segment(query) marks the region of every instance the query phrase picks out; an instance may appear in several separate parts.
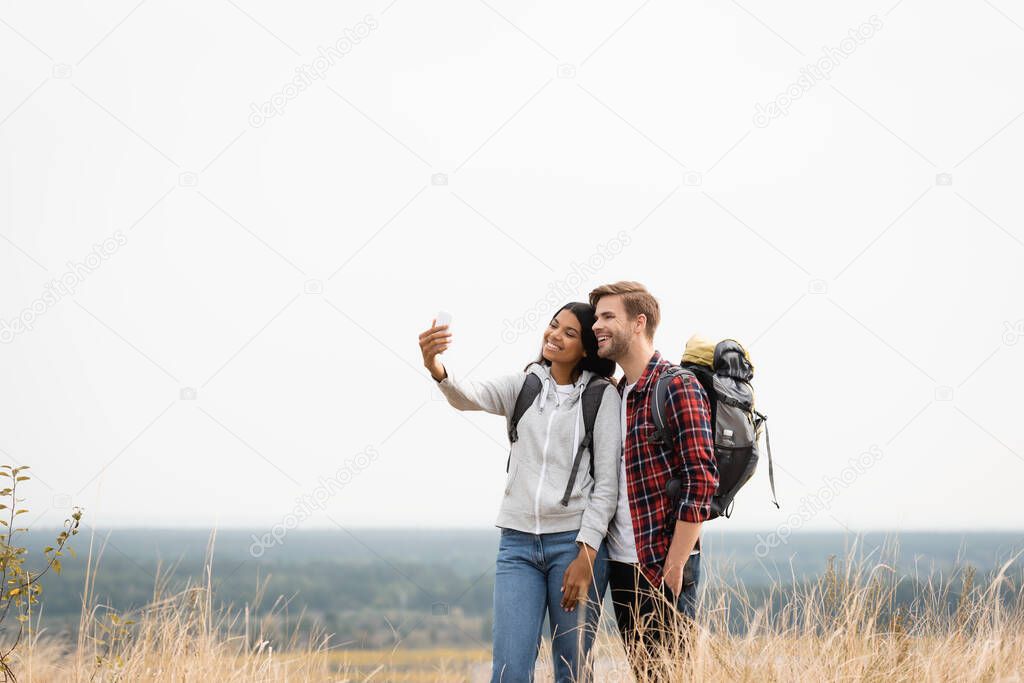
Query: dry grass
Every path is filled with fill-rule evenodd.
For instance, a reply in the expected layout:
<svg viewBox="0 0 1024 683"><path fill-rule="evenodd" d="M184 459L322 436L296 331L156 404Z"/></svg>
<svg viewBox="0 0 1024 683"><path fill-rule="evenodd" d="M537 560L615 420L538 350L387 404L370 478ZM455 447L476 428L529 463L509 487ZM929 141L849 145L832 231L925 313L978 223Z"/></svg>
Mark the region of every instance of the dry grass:
<svg viewBox="0 0 1024 683"><path fill-rule="evenodd" d="M895 596L904 581L889 564L853 559L854 550L849 558L839 565L832 561L823 577L804 585L792 583L783 600L779 585L767 602L779 605L774 612L752 603L741 587L729 589L701 607L700 626L692 631L677 629L677 638L650 665L657 673L637 678L642 683L655 680L752 681L1016 681L1024 680L1024 595L1020 593L1021 580L1010 581L1005 574L1017 558L1008 562L984 586L975 586L976 574L968 567L945 580L934 578L923 582L910 605L899 606ZM603 673L598 662L598 681L634 680L623 658L611 657ZM729 630L730 617L735 617L738 603L743 628ZM604 652L619 652L617 643L604 642Z"/></svg>
<svg viewBox="0 0 1024 683"><path fill-rule="evenodd" d="M778 608L771 613L738 588L705 596L699 626L684 643L688 655L679 657L679 650L665 651L661 680L753 681L1024 681L1024 597L1006 575L1010 562L994 577L978 586L971 570L925 584L909 607L896 608L896 592L902 581L889 564L859 560L834 564L816 581L787 590L783 601L781 585L774 597ZM458 681L489 680L486 650L426 650L354 651L331 648L327 635L300 638L298 629L282 642L271 644L264 633L274 614L255 619L250 612L214 607L209 571L204 584L168 596L159 581L153 602L135 614L132 624L99 605L86 589L77 644L34 636L21 650L14 667L21 681ZM597 680L602 683L633 680L616 635L604 630L597 646ZM551 680L549 656L542 653L537 680ZM744 628L734 628L738 617Z"/></svg>

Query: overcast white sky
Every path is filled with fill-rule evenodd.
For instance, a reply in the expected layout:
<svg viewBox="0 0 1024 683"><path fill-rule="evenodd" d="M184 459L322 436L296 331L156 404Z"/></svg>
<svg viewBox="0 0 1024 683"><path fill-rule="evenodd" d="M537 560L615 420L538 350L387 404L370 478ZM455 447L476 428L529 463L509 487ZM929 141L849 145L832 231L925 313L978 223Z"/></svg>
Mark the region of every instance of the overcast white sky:
<svg viewBox="0 0 1024 683"><path fill-rule="evenodd" d="M764 468L737 501L732 529L769 529L814 507L796 526L817 529L1020 529L1024 458L1019 381L1024 374L1024 205L1020 200L1024 138L1024 10L1010 2L742 3L528 3L501 1L311 3L130 1L46 6L0 2L0 450L5 462L31 464L38 478L26 490L36 523L56 523L74 501L95 525L270 527L347 464L355 474L303 526L490 526L498 509L507 450L501 418L457 414L432 391L415 339L439 308L454 313L455 344L445 360L453 371L482 378L522 367L536 353L553 286L559 300L580 299L605 280L640 279L661 299L664 318L656 346L675 360L690 333L735 337L751 345L760 408L769 415L782 512L770 506ZM878 458L837 486L850 460L876 446ZM333 63L317 62L319 51L347 37ZM290 79L318 70L303 91L283 92ZM755 115L788 91L785 113ZM53 279L73 282L75 292L49 294ZM521 335L507 325L538 312ZM273 116L252 115L268 100L278 107ZM89 255L109 237L103 258Z"/></svg>

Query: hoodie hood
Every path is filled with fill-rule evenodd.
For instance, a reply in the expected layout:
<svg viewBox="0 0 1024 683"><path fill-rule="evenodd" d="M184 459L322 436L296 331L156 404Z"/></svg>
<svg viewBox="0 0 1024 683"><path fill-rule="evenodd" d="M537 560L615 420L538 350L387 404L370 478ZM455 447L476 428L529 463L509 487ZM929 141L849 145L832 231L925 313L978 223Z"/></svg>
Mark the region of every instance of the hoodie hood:
<svg viewBox="0 0 1024 683"><path fill-rule="evenodd" d="M541 391L537 399L537 406L540 413L544 412L549 396L554 400L556 382L550 371L550 366L540 362L534 362L527 368L527 372L536 375L541 380L542 386ZM596 373L584 369L574 385L572 393L562 402L572 406L578 404L585 388L594 377Z"/></svg>

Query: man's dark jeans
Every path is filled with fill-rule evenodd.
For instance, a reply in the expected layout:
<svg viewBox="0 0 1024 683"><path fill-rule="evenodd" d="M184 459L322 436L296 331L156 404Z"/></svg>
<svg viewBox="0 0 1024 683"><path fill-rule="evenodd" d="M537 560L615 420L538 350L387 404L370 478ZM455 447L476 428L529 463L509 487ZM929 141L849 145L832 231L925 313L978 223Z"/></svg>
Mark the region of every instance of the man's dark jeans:
<svg viewBox="0 0 1024 683"><path fill-rule="evenodd" d="M617 623L630 663L637 678L641 680L668 680L666 672L662 669L666 656L673 662L685 656L685 648L696 611L697 588L700 577L700 553L690 555L684 570L683 589L676 600L666 585L660 589L653 587L637 565L613 561L609 561L609 583Z"/></svg>

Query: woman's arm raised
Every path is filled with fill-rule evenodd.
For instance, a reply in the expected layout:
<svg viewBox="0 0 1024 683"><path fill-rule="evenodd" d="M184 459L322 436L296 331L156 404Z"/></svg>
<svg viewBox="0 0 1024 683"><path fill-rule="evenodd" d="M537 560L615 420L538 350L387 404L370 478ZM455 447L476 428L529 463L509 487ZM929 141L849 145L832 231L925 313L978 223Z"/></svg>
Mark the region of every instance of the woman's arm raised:
<svg viewBox="0 0 1024 683"><path fill-rule="evenodd" d="M490 380L473 381L453 378L441 362L438 355L448 349L451 343L451 335L448 331L448 326L433 326L418 336L425 366L450 404L457 409L467 411L480 410L495 414L507 416L512 412L516 398L523 381L523 372L515 373Z"/></svg>

